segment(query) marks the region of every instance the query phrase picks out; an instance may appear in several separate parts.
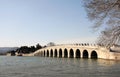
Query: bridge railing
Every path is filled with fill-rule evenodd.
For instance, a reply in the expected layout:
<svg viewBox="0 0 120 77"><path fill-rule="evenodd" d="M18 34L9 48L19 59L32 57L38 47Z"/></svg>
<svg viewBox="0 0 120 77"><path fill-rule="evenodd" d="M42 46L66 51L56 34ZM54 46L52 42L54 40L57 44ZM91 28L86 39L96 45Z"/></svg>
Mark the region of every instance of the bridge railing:
<svg viewBox="0 0 120 77"><path fill-rule="evenodd" d="M58 44L50 46L46 46L48 47L59 46L69 46L67 45L72 46L85 46L83 47L87 46L98 47L100 47L110 49L108 47L101 45L94 44L86 43L73 43L71 44Z"/></svg>
<svg viewBox="0 0 120 77"><path fill-rule="evenodd" d="M110 50L110 48L106 47L106 46L94 44L86 43L75 43L71 44L58 44L50 46L46 46L48 47L61 46L75 46L86 47L95 48L106 49Z"/></svg>
<svg viewBox="0 0 120 77"><path fill-rule="evenodd" d="M99 46L97 44L93 44L85 43L75 43L71 44L57 44L54 46L62 46L66 45L79 46Z"/></svg>

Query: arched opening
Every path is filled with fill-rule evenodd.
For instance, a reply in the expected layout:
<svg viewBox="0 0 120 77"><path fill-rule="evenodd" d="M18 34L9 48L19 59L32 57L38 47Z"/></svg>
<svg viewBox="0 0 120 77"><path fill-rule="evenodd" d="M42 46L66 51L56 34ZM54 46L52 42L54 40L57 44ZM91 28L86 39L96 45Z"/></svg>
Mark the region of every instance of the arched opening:
<svg viewBox="0 0 120 77"><path fill-rule="evenodd" d="M83 46L84 46L83 42L82 45Z"/></svg>
<svg viewBox="0 0 120 77"><path fill-rule="evenodd" d="M98 57L98 56L96 51L92 51L91 56L92 59L97 59Z"/></svg>
<svg viewBox="0 0 120 77"><path fill-rule="evenodd" d="M88 58L88 52L89 51L85 50L83 52L83 58Z"/></svg>
<svg viewBox="0 0 120 77"><path fill-rule="evenodd" d="M69 53L71 59L72 58L74 57L74 53L73 49L70 49L70 55Z"/></svg>
<svg viewBox="0 0 120 77"><path fill-rule="evenodd" d="M80 51L78 48L76 51L76 58L80 58L80 54L81 56Z"/></svg>
<svg viewBox="0 0 120 77"><path fill-rule="evenodd" d="M54 56L55 57L57 57L57 49L55 49Z"/></svg>
<svg viewBox="0 0 120 77"><path fill-rule="evenodd" d="M67 49L64 49L64 58L67 58L68 57L68 53Z"/></svg>
<svg viewBox="0 0 120 77"><path fill-rule="evenodd" d="M59 56L61 59L62 55L62 49L59 49Z"/></svg>
<svg viewBox="0 0 120 77"><path fill-rule="evenodd" d="M44 55L43 55L45 58L45 49L44 51Z"/></svg>
<svg viewBox="0 0 120 77"><path fill-rule="evenodd" d="M47 50L47 57L49 57L49 50Z"/></svg>
<svg viewBox="0 0 120 77"><path fill-rule="evenodd" d="M53 50L51 48L50 55L52 58L53 56Z"/></svg>
<svg viewBox="0 0 120 77"><path fill-rule="evenodd" d="M43 56L43 52L42 50L40 56Z"/></svg>

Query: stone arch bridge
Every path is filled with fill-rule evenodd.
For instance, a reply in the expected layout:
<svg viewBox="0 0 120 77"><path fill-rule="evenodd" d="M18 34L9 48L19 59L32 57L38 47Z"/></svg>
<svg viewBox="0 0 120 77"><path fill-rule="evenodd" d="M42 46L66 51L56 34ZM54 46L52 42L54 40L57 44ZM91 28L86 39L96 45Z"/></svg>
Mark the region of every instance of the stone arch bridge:
<svg viewBox="0 0 120 77"><path fill-rule="evenodd" d="M48 46L50 47L43 48L38 50L31 55L36 56L50 57L54 57L67 58L96 58L107 59L120 60L120 53L112 52L110 52L110 49L105 47L103 47L96 45L82 44L62 44L62 45Z"/></svg>

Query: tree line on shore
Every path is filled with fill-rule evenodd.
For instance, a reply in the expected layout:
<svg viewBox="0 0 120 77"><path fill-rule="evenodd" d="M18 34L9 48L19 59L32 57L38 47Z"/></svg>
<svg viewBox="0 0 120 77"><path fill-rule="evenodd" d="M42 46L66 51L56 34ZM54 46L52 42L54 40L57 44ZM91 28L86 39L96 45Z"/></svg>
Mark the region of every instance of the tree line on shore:
<svg viewBox="0 0 120 77"><path fill-rule="evenodd" d="M15 50L10 51L6 52L11 54L11 56L13 56L17 54L15 53L22 54L28 54L33 53L37 50L43 48L47 47L46 46L42 46L39 44L35 45L37 46L29 46L31 47L26 46L22 46Z"/></svg>

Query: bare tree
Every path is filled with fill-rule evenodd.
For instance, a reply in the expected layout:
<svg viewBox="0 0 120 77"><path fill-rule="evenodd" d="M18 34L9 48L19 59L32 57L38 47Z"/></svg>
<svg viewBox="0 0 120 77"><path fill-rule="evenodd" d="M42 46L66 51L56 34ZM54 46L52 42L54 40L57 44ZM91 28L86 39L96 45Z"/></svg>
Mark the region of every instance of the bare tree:
<svg viewBox="0 0 120 77"><path fill-rule="evenodd" d="M120 42L120 26L115 26L107 28L103 31L102 31L100 36L98 40L97 41L97 42L99 45L110 46L114 44L116 44Z"/></svg>
<svg viewBox="0 0 120 77"><path fill-rule="evenodd" d="M120 0L84 0L84 5L87 12L88 18L93 21L94 21L94 25L93 27L94 29L98 29L102 26L104 25L104 29L105 28L103 32L102 30L102 33L98 41L99 45L100 43L108 46L109 46L115 43L118 43L120 40Z"/></svg>

